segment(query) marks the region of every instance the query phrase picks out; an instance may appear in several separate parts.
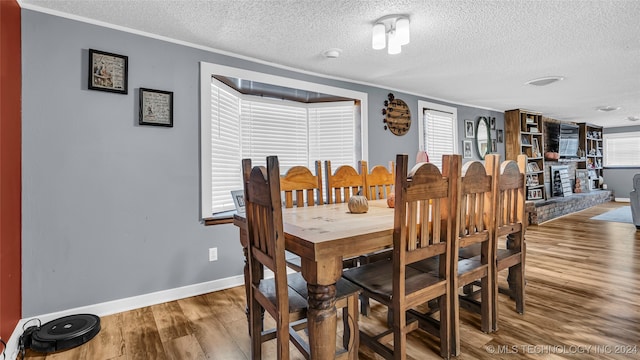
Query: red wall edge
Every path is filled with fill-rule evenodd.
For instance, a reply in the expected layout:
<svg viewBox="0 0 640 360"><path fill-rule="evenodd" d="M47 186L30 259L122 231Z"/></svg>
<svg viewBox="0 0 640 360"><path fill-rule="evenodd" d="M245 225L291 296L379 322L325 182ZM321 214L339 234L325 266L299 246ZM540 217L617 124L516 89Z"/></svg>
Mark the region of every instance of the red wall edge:
<svg viewBox="0 0 640 360"><path fill-rule="evenodd" d="M22 292L21 275L21 93L21 9L16 0L0 0L0 336L7 342L21 317Z"/></svg>

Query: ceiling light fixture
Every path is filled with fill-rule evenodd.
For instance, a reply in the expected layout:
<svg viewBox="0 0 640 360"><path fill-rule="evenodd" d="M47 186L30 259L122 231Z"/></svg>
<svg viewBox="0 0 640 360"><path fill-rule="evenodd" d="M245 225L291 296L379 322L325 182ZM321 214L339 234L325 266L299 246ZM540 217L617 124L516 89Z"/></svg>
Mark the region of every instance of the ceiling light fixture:
<svg viewBox="0 0 640 360"><path fill-rule="evenodd" d="M410 22L408 17L403 15L388 15L377 20L372 29L372 48L376 50L384 49L387 45L388 54L399 54L401 51L401 45L407 45L410 41Z"/></svg>
<svg viewBox="0 0 640 360"><path fill-rule="evenodd" d="M527 81L525 84L529 85L540 86L545 86L554 83L558 81L564 80L564 76L546 76L548 77L543 77Z"/></svg>
<svg viewBox="0 0 640 360"><path fill-rule="evenodd" d="M636 116L629 116L627 119L630 121L636 121L640 120L640 117Z"/></svg>
<svg viewBox="0 0 640 360"><path fill-rule="evenodd" d="M332 48L327 50L322 53L325 58L332 59L338 58L341 54L342 50L337 48Z"/></svg>
<svg viewBox="0 0 640 360"><path fill-rule="evenodd" d="M607 106L600 106L595 109L598 111L605 112L609 112L619 110L620 108L621 107Z"/></svg>

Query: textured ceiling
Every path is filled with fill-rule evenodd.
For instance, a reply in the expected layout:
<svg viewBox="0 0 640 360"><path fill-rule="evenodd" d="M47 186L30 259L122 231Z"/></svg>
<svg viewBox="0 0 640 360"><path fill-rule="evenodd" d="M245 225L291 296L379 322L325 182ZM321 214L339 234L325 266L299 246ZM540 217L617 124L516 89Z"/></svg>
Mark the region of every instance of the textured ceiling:
<svg viewBox="0 0 640 360"><path fill-rule="evenodd" d="M19 0L21 7L138 31L309 72L468 105L499 110L522 108L538 111L555 119L580 122L585 121L609 127L615 126L640 125L640 121L630 122L626 117L640 115L640 1L632 0L568 1L479 1L375 0L368 1L306 0L214 0L210 1L126 0ZM390 14L407 14L411 21L411 43L403 47L400 55L388 55L385 50L371 50L371 28L376 19ZM527 80L550 75L562 75L566 80L544 87L524 85ZM338 47L343 53L336 59L323 58L322 51ZM606 112L595 111L598 106L621 107L618 111Z"/></svg>

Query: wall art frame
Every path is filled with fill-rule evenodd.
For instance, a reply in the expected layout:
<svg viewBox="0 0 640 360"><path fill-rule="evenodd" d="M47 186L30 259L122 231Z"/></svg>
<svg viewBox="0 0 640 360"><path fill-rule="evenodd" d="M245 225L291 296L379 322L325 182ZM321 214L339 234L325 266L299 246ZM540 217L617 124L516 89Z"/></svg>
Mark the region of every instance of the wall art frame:
<svg viewBox="0 0 640 360"><path fill-rule="evenodd" d="M156 126L173 127L173 92L167 91L144 88L139 88L139 125L149 125Z"/></svg>
<svg viewBox="0 0 640 360"><path fill-rule="evenodd" d="M475 128L474 121L469 119L465 119L464 121L465 129L465 138L474 138L475 136Z"/></svg>
<svg viewBox="0 0 640 360"><path fill-rule="evenodd" d="M128 94L128 56L111 53L93 49L89 49L88 82L88 89L123 94Z"/></svg>

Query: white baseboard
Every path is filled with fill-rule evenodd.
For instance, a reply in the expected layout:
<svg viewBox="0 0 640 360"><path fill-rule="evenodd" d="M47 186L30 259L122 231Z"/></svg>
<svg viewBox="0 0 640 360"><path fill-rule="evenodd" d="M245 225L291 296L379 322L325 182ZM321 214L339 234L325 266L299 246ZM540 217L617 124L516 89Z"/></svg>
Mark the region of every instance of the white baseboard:
<svg viewBox="0 0 640 360"><path fill-rule="evenodd" d="M615 202L625 202L629 203L630 202L630 198L623 198L615 197Z"/></svg>
<svg viewBox="0 0 640 360"><path fill-rule="evenodd" d="M77 314L93 314L99 316L104 316L148 306L212 292L239 286L244 284L244 275L240 275L231 277L162 291L90 305L61 311L53 313L39 315L20 320L8 341L5 353L8 360L15 360L18 355L18 341L23 331L23 326L32 319L39 319L42 324L65 316ZM37 324L32 322L28 326Z"/></svg>

